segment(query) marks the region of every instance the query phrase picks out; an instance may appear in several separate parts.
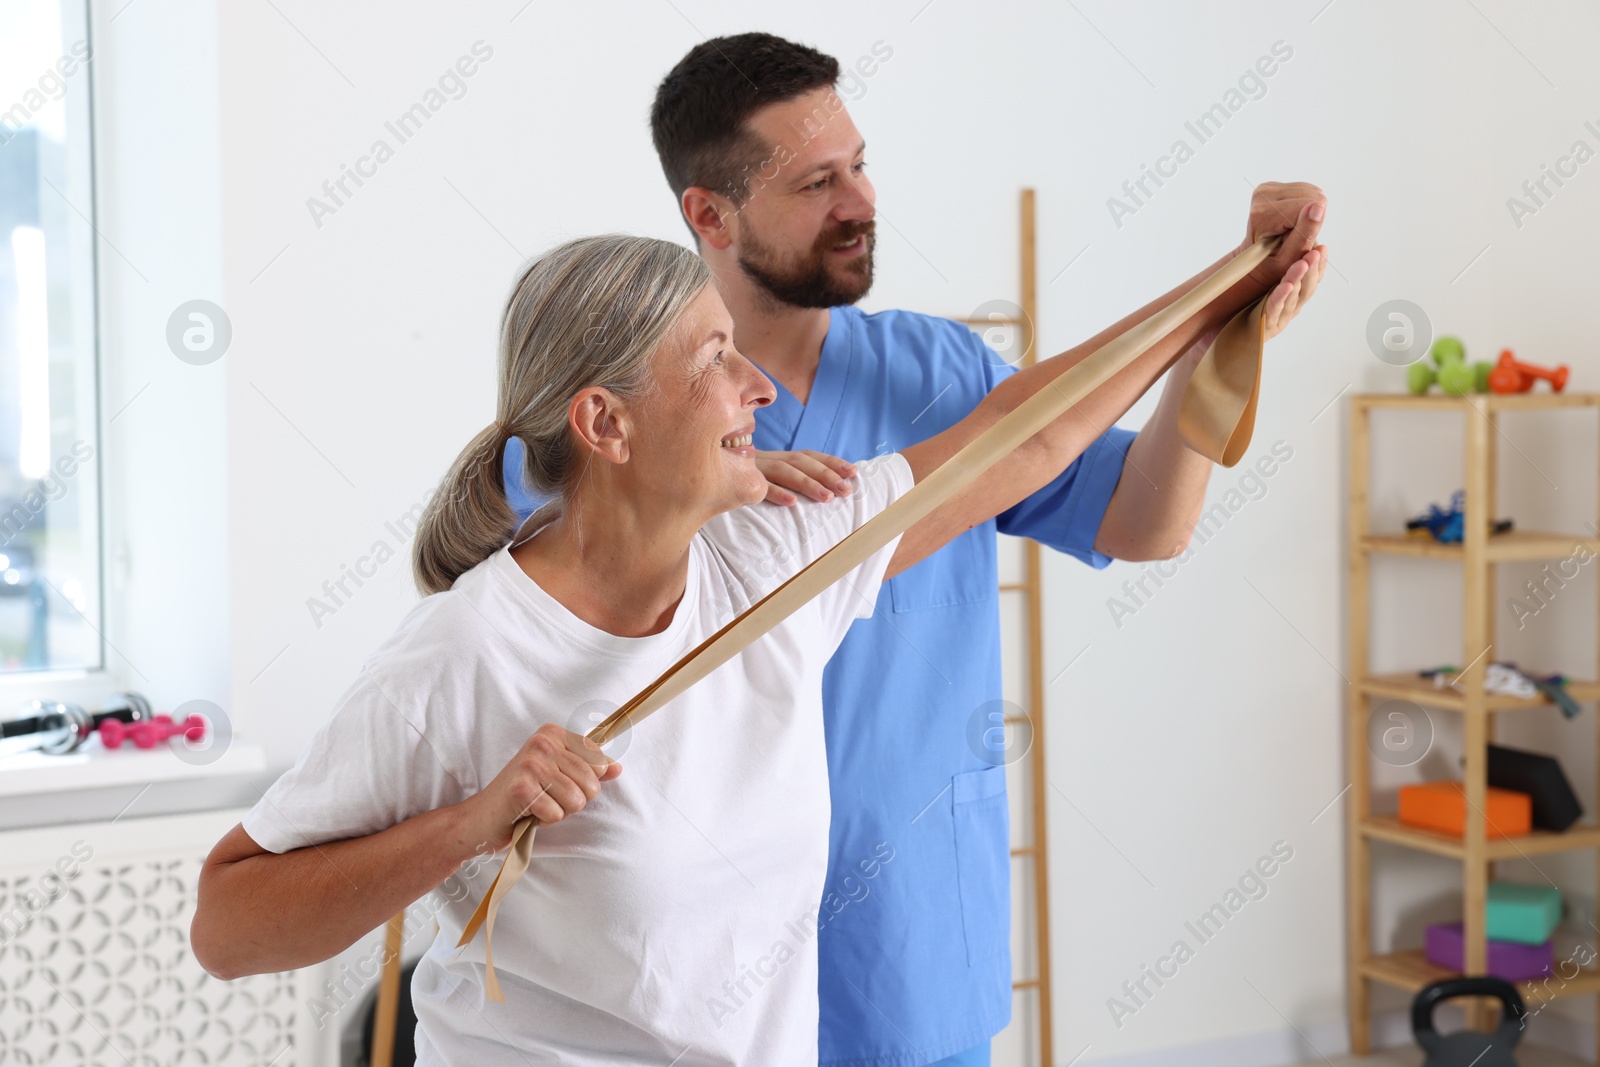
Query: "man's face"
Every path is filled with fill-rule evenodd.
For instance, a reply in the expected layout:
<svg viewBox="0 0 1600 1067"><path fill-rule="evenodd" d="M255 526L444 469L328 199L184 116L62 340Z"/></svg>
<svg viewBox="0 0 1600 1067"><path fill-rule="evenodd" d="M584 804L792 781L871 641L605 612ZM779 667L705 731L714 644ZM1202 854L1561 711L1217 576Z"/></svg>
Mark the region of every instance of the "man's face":
<svg viewBox="0 0 1600 1067"><path fill-rule="evenodd" d="M872 286L874 237L874 189L864 173L864 141L832 89L821 89L787 101L766 106L753 114L747 125L761 144L769 146L755 171L750 195L734 226L736 259L745 273L778 302L803 308L824 308L858 302Z"/></svg>

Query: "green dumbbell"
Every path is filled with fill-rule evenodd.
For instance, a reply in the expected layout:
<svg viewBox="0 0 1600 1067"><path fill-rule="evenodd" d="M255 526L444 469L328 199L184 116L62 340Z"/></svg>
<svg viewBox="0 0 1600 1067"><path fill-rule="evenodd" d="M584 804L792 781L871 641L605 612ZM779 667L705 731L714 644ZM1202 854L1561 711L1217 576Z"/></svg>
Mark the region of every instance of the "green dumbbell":
<svg viewBox="0 0 1600 1067"><path fill-rule="evenodd" d="M1474 393L1489 393L1488 378L1493 365L1486 361L1479 361L1469 364L1460 361L1450 360L1437 372L1436 379L1446 394L1459 397Z"/></svg>
<svg viewBox="0 0 1600 1067"><path fill-rule="evenodd" d="M1407 383L1409 392L1415 395L1424 395L1438 379L1437 372L1422 359L1407 366Z"/></svg>
<svg viewBox="0 0 1600 1067"><path fill-rule="evenodd" d="M1407 388L1414 395L1424 395L1437 383L1447 395L1461 397L1473 393L1488 393L1488 375L1493 365L1483 360L1469 364L1465 361L1465 344L1457 337L1446 335L1436 339L1430 347L1429 355L1432 365L1426 360L1420 360L1409 365L1407 371Z"/></svg>
<svg viewBox="0 0 1600 1067"><path fill-rule="evenodd" d="M1464 397L1473 392L1478 375L1474 367L1459 359L1450 359L1442 365L1437 374L1438 381L1443 391L1449 396Z"/></svg>
<svg viewBox="0 0 1600 1067"><path fill-rule="evenodd" d="M1444 335L1435 340L1430 349L1430 355L1436 367L1442 369L1447 362L1461 362L1465 360L1466 351L1464 343L1458 338L1450 335Z"/></svg>

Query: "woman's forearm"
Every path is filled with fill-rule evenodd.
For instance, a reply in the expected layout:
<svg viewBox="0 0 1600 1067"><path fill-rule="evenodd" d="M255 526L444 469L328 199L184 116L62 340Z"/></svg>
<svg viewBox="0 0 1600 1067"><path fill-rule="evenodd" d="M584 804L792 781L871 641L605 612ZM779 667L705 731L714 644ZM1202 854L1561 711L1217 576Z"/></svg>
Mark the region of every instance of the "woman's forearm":
<svg viewBox="0 0 1600 1067"><path fill-rule="evenodd" d="M1186 349L1249 302L1251 288L1235 286L1184 322L1058 418L991 467L986 474L905 532L886 571L890 577L919 561L968 528L1006 510L1058 476L1123 414ZM947 431L902 451L919 482L957 451L1115 337L1182 297L1234 256L1232 252L1176 288L1078 346L1010 376L1000 382L966 418Z"/></svg>
<svg viewBox="0 0 1600 1067"><path fill-rule="evenodd" d="M1046 471L1051 477L1065 468L1135 404L1163 373L1204 335L1215 330L1261 293L1249 282L1238 284L1181 324L1039 434ZM1077 346L1023 370L1004 381L990 394L1001 414L1010 410L1115 338L1177 301L1237 254L1231 251L1181 284Z"/></svg>
<svg viewBox="0 0 1600 1067"><path fill-rule="evenodd" d="M331 958L446 880L481 849L459 804L419 815L373 835L311 846L280 854L264 851L238 826L211 852L201 873L198 905L190 934L193 951L207 971L222 979L300 968Z"/></svg>
<svg viewBox="0 0 1600 1067"><path fill-rule="evenodd" d="M332 957L439 885L475 856L488 856L507 847L518 821L529 815L548 825L581 811L623 769L584 736L548 722L534 732L486 787L461 802L427 812L368 836L318 844L280 854L268 853L238 825L215 846L201 873L198 905L191 929L191 949L208 972L221 978L304 967Z"/></svg>

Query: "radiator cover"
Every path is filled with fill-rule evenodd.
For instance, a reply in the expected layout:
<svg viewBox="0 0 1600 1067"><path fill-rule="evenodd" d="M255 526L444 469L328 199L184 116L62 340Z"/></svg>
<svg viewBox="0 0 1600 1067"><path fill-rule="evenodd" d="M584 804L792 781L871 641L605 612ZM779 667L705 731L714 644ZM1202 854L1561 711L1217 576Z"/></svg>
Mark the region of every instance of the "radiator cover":
<svg viewBox="0 0 1600 1067"><path fill-rule="evenodd" d="M0 833L0 1065L121 1064L160 1067L176 1064L324 1065L336 1063L334 1026L316 1027L308 1004L327 974L327 965L224 982L207 974L191 954L188 938L203 857L243 813L227 811Z"/></svg>

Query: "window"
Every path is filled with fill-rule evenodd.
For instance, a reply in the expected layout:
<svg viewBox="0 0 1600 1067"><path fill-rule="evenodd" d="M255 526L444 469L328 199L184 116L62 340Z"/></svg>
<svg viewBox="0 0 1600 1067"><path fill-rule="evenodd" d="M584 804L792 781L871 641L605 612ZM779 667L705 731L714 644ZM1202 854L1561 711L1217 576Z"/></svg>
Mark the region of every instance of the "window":
<svg viewBox="0 0 1600 1067"><path fill-rule="evenodd" d="M102 666L99 471L90 71L92 57L85 0L34 0L0 6L0 675L49 670L86 670Z"/></svg>

